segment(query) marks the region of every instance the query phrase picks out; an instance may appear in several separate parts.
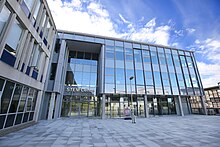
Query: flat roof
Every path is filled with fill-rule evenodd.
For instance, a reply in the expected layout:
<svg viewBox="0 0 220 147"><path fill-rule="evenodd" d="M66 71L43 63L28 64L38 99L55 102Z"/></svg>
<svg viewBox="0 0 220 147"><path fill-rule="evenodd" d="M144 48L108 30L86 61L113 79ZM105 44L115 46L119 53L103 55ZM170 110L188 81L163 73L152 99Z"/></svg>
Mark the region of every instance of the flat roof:
<svg viewBox="0 0 220 147"><path fill-rule="evenodd" d="M85 33L71 31L63 30L58 30L58 34L59 33L74 34L79 35L91 37L101 38L103 39L107 39L119 41L134 43L146 45L161 47L171 49L183 51L194 53L194 51L187 50L181 49L180 49L173 47L163 45L157 44L148 43L139 41L130 40L121 38L117 38L105 36L93 34Z"/></svg>
<svg viewBox="0 0 220 147"><path fill-rule="evenodd" d="M204 88L204 90L210 90L215 89L219 89L219 86L214 86L210 87Z"/></svg>

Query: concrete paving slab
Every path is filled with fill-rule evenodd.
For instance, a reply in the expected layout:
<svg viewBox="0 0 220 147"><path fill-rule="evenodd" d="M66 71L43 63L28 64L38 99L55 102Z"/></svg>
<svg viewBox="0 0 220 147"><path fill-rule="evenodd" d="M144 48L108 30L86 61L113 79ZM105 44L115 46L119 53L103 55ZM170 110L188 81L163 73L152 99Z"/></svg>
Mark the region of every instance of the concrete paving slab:
<svg viewBox="0 0 220 147"><path fill-rule="evenodd" d="M132 125L131 120L117 119L109 119L101 120L103 119L80 118L59 118L61 119L47 121L43 120L31 127L0 137L0 147L17 146L48 146L52 147L69 146L73 147L104 146L113 146L111 147L124 146L128 147L131 146L167 147L174 146L192 147L203 146L211 147L219 146L220 142L220 129L219 124L220 120L220 116L189 115L184 117L176 116L171 116L144 118L137 118L137 123Z"/></svg>

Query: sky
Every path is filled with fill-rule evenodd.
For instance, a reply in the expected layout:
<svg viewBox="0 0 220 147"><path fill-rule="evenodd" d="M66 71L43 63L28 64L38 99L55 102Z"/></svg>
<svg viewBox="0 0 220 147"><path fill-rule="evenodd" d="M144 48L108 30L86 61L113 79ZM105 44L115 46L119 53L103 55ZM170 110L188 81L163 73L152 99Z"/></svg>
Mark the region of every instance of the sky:
<svg viewBox="0 0 220 147"><path fill-rule="evenodd" d="M126 39L131 40L164 45L181 49L194 51L195 56L204 88L212 86L216 86L219 81L220 83L220 8L219 10L220 0L47 0L50 9L54 19L57 29L79 32Z"/></svg>

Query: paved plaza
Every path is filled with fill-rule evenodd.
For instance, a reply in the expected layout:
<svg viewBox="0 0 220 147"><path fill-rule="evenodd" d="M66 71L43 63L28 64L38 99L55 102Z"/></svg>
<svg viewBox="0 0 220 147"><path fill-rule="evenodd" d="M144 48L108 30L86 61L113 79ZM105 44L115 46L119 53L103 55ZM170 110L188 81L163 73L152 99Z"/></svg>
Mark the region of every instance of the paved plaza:
<svg viewBox="0 0 220 147"><path fill-rule="evenodd" d="M191 115L186 117L174 116L152 117L148 119L144 118L138 118L136 124L132 124L131 120L115 119L108 119L104 120L92 118L64 118L48 121L44 120L31 127L12 133L0 138L0 146L4 147L9 146L35 146L44 147L54 146L58 147L67 146L73 147L82 146L88 147L93 146L101 147L108 146L114 147L121 146L127 147L131 146L144 147L157 147L161 146L164 147L181 146L185 147L194 146L198 147L203 146L211 147L213 146L220 147L220 116L213 116Z"/></svg>

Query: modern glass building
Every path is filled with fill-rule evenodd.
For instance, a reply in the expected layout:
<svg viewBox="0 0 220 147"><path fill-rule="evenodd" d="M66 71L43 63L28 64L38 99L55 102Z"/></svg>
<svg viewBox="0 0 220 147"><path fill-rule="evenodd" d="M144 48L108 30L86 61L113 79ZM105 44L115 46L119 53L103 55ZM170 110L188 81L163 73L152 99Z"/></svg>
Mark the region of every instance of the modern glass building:
<svg viewBox="0 0 220 147"><path fill-rule="evenodd" d="M45 83L50 56L53 49L53 45L55 41L56 28L47 4L45 0L1 0L0 3L0 136L3 129L4 130L8 130L25 125L29 125L38 120L39 113L42 96L43 96Z"/></svg>
<svg viewBox="0 0 220 147"><path fill-rule="evenodd" d="M207 107L207 113L210 115L220 115L220 84L219 86L215 86L206 88L204 88L205 94L205 100Z"/></svg>
<svg viewBox="0 0 220 147"><path fill-rule="evenodd" d="M123 118L126 112L132 108L134 113L137 117L146 117L158 115L179 115L183 116L189 114L206 114L206 108L204 96L204 92L193 52L157 45L140 42L102 36L63 31L59 31L58 34L46 0L1 0L0 3L0 136L3 131L30 124L41 119L55 119L62 116L77 116L109 118Z"/></svg>
<svg viewBox="0 0 220 147"><path fill-rule="evenodd" d="M41 118L68 116L99 116L103 118L115 118L124 117L125 109L130 108L134 108L134 114L139 117L147 117L157 115L179 115L183 116L189 114L205 114L204 92L193 52L184 50L176 49L164 46L149 44L142 42L131 41L108 37L85 34L64 31L60 31L57 37L56 46L51 61L51 65L47 88L44 99L44 107L41 112L47 112Z"/></svg>

